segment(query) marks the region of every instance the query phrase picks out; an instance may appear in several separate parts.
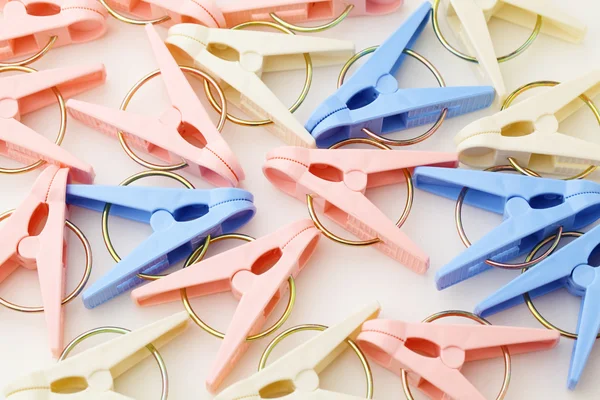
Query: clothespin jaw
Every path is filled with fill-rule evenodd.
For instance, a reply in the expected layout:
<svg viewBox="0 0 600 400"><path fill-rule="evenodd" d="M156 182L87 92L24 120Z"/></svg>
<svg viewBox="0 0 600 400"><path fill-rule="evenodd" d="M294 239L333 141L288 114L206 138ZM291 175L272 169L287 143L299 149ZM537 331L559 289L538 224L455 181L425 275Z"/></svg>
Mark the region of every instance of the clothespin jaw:
<svg viewBox="0 0 600 400"><path fill-rule="evenodd" d="M448 110L447 117L454 117L490 106L495 96L492 86L468 87L400 89L395 75L402 64L406 55L403 51L412 47L427 24L431 11L431 3L425 2L377 49L367 62L332 95L313 112L305 127L316 140L318 147L327 147L342 140L354 137L366 137L362 130L366 128L384 134L418 126L436 121L444 109Z"/></svg>
<svg viewBox="0 0 600 400"><path fill-rule="evenodd" d="M320 389L318 375L346 349L346 339L355 339L359 333L364 322L379 316L380 306L376 301L364 307L350 316L342 322L329 328L285 355L252 376L233 385L216 395L215 400L233 400L251 396L268 398L269 393L285 386L288 394L279 397L289 399L316 399L333 398L337 399L358 400L359 398L345 395Z"/></svg>
<svg viewBox="0 0 600 400"><path fill-rule="evenodd" d="M349 5L353 6L349 16L353 17L367 15L381 15L394 12L403 4L403 0L329 0L323 1L291 0L264 0L251 3L228 3L222 5L221 10L227 22L227 28L249 21L271 21L270 13L274 13L289 22L306 22L332 19L343 13Z"/></svg>
<svg viewBox="0 0 600 400"><path fill-rule="evenodd" d="M571 81L560 84L550 89L492 115L473 122L459 132L455 139L461 162L473 167L485 168L504 163L508 157L514 158L522 165L539 172L565 174L578 173L586 169L590 164L594 165L600 162L599 156L600 146L595 143L566 135L559 132L559 123L574 113L584 104L578 96L585 95L592 99L600 93L600 70L594 70Z"/></svg>
<svg viewBox="0 0 600 400"><path fill-rule="evenodd" d="M483 315L493 314L523 303L523 294L529 293L530 298L536 298L564 287L573 295L582 297L581 308L577 330L578 336L575 341L568 378L568 387L574 390L582 375L600 327L600 312L598 306L600 299L600 274L595 266L590 265L600 242L600 229L596 227L570 243L569 243L519 276L478 304L475 309L476 313Z"/></svg>
<svg viewBox="0 0 600 400"><path fill-rule="evenodd" d="M0 281L6 279L20 266L30 269L37 269L44 308L44 313L47 325L50 348L55 357L59 354L63 346L63 330L64 316L61 304L65 289L65 256L64 227L67 216L67 209L65 201L65 190L67 185L69 170L49 165L40 175L34 184L29 195L17 208L0 231L0 238L4 244L0 253Z"/></svg>
<svg viewBox="0 0 600 400"><path fill-rule="evenodd" d="M8 0L3 7L2 23L0 25L0 60L4 60L38 52L47 46L52 37L56 36L56 40L51 47L58 47L70 44L88 42L103 36L107 28L106 19L108 15L107 11L96 0L46 0L42 3L34 0Z"/></svg>
<svg viewBox="0 0 600 400"><path fill-rule="evenodd" d="M167 15L169 19L161 23L162 26L169 27L173 25L186 22L204 25L211 27L225 27L225 20L223 14L215 2L211 0L107 0L108 4L116 10L130 13L145 20L150 20L163 17Z"/></svg>
<svg viewBox="0 0 600 400"><path fill-rule="evenodd" d="M406 152L400 158L396 153L377 150L313 150L296 147L283 147L269 152L263 171L268 180L284 192L305 203L309 194L315 198L315 208L362 240L378 237L381 241L373 246L418 273L424 273L429 265L429 257L388 218L364 196L365 189L404 181L404 169L412 169L417 165L429 164L450 167L457 167L456 153Z"/></svg>
<svg viewBox="0 0 600 400"><path fill-rule="evenodd" d="M502 357L502 346L506 347L511 355L547 350L557 346L560 338L559 332L541 329L487 326L447 325L438 325L426 323L408 323L401 321L379 319L365 322L357 339L357 343L366 355L380 365L400 376L403 369L408 372L409 380L431 398L441 400L445 398L482 400L486 398L461 374L460 370L465 362Z"/></svg>
<svg viewBox="0 0 600 400"><path fill-rule="evenodd" d="M62 68L37 72L26 75L18 75L0 78L0 136L0 154L25 163L33 163L40 159L57 166L70 168L74 180L84 183L92 183L95 174L92 166L80 160L59 146L54 144L20 122L21 116L38 110L55 102L56 98L52 88L57 88L65 99L93 88L103 83L106 76L103 64L99 64L91 66Z"/></svg>
<svg viewBox="0 0 600 400"><path fill-rule="evenodd" d="M160 118L156 118L78 101L68 101L67 106L72 116L92 128L115 138L119 132L123 132L128 142L134 147L169 163L176 163L182 157L186 163L188 171L218 186L236 186L246 177L236 157L215 126L180 68L170 54L152 25L147 25L146 29L157 61L171 101L171 105Z"/></svg>
<svg viewBox="0 0 600 400"><path fill-rule="evenodd" d="M166 43L177 61L181 64L187 65L191 64L230 86L225 89L226 98L252 117L274 121L266 127L286 143L311 148L315 147L314 139L295 118L260 78L262 72L305 68L304 59L297 55L306 53L310 54L314 65L330 65L343 62L354 53L354 43L347 41L266 32L213 29L191 24L181 24L171 28Z"/></svg>
<svg viewBox="0 0 600 400"><path fill-rule="evenodd" d="M182 289L186 289L188 298L203 296L230 290L240 301L206 382L209 391L215 391L227 376L250 345L246 338L259 332L280 299L284 298L288 287L288 280L290 276L295 278L305 266L315 249L321 235L310 220L301 220L286 226L271 234L200 262L157 281L148 284L133 291L132 296L139 306L151 305L180 300Z"/></svg>
<svg viewBox="0 0 600 400"><path fill-rule="evenodd" d="M151 354L145 346L152 345L158 349L170 342L186 329L189 319L186 312L180 312L144 327L113 339L60 362L55 365L39 371L34 372L20 379L15 380L4 388L3 393L7 400L35 400L64 398L83 399L117 399L124 400L130 398L114 392L113 380L139 363ZM86 387L82 392L81 388L82 380Z"/></svg>
<svg viewBox="0 0 600 400"><path fill-rule="evenodd" d="M86 307L93 308L140 284L144 281L136 276L140 272L152 274L160 273L184 257L201 244L208 235L212 236L235 231L249 221L254 215L256 210L252 194L244 190L227 188L206 190L168 189L144 187L70 185L67 189L67 203L101 212L107 204L112 204L111 213L125 218L150 224L154 232L150 237L123 259L109 272L84 291L83 298Z"/></svg>
<svg viewBox="0 0 600 400"><path fill-rule="evenodd" d="M530 28L536 25L538 17L542 18L541 30L545 33L561 39L573 42L580 42L584 36L587 29L583 23L569 16L562 10L557 9L544 0L495 0L491 1L469 0L449 0L448 14L450 23L468 48L475 53L478 62L490 78L501 101L505 99L507 93L489 31L486 22L493 16Z"/></svg>
<svg viewBox="0 0 600 400"><path fill-rule="evenodd" d="M464 202L487 210L504 215L504 222L439 270L436 275L437 289L442 289L467 279L491 268L485 261L489 259L500 262L511 260L531 250L537 243L555 232L561 226L566 230L579 229L590 224L600 218L594 207L600 200L600 186L590 181L567 181L458 169L449 173L444 169L422 167L415 170L414 179L415 187L449 198L456 199L464 186L469 189Z"/></svg>

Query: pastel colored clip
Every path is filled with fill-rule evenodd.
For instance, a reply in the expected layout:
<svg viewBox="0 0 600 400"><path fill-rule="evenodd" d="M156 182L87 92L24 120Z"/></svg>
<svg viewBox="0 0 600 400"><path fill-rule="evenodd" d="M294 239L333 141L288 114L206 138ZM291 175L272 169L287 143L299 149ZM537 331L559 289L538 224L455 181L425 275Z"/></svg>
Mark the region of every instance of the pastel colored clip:
<svg viewBox="0 0 600 400"><path fill-rule="evenodd" d="M288 289L288 280L290 276L296 278L305 265L316 248L320 235L311 220L301 220L286 226L268 235L246 244L210 258L132 291L132 298L140 305L145 306L180 300L181 296L181 289L187 289L188 298L202 296L230 290L240 301L223 341L206 383L209 390L215 391L227 376L250 345L246 337L257 334L279 301Z"/></svg>
<svg viewBox="0 0 600 400"><path fill-rule="evenodd" d="M560 229L568 230L579 229L600 219L600 213L597 206L600 202L600 184L584 180L568 181L473 170L420 167L416 169L414 175L415 187L452 199L458 198L462 188L468 188L465 203L499 214L503 214L504 220L501 224L472 245L437 272L436 283L440 290L465 280L491 268L486 261L492 259L498 262L503 262L519 257L532 249L536 243Z"/></svg>
<svg viewBox="0 0 600 400"><path fill-rule="evenodd" d="M52 47L58 47L75 43L81 43L91 41L103 36L107 28L106 20L107 12L96 0L45 0L41 2L37 0L4 0L0 5L3 5L0 27L0 61L35 53L37 53L26 62L20 62L19 65L32 62L44 54Z"/></svg>
<svg viewBox="0 0 600 400"><path fill-rule="evenodd" d="M315 209L321 211L332 220L362 240L366 240L375 237L379 239L373 246L417 273L425 273L429 266L429 257L364 195L366 189L393 184L405 181L405 169L410 170L419 165L435 165L449 167L457 167L457 157L455 153L443 153L412 151L390 151L355 149L332 149L314 150L297 147L282 147L269 152L263 171L268 180L281 190L303 202L307 202L307 195L314 196Z"/></svg>
<svg viewBox="0 0 600 400"><path fill-rule="evenodd" d="M465 45L475 53L476 60L489 77L500 99L503 100L507 93L487 24L493 16L527 28L536 27L531 37L536 38L540 24L541 31L559 39L576 43L581 41L585 35L587 28L583 23L567 14L564 10L557 8L545 0L449 0L448 14L450 24L459 35ZM516 52L518 54L529 46L529 41ZM507 55L504 59L511 59Z"/></svg>
<svg viewBox="0 0 600 400"><path fill-rule="evenodd" d="M318 0L314 1L302 0L263 0L252 2L229 2L221 6L221 11L225 19L227 28L249 21L267 21L271 20L270 14L275 12L278 17L294 23L334 19L339 19L338 15L343 15L352 6L349 16L377 15L388 14L398 9L402 4L404 0Z"/></svg>
<svg viewBox="0 0 600 400"><path fill-rule="evenodd" d="M165 345L182 333L188 325L189 319L186 312L181 312L153 323L144 327L118 337L87 350L47 368L29 374L13 381L4 388L3 393L7 400L43 400L47 399L100 400L110 399L127 400L135 400L114 390L114 380L138 364L152 354L146 346L152 346L156 349Z"/></svg>
<svg viewBox="0 0 600 400"><path fill-rule="evenodd" d="M64 233L67 210L65 199L65 192L69 173L69 169L61 169L55 166L48 166L40 175L34 184L30 193L8 219L0 231L0 238L2 242L0 260L0 281L3 281L21 266L30 269L37 269L42 296L44 313L47 325L50 348L54 356L58 356L63 347L64 310L61 304L65 291L65 250Z"/></svg>
<svg viewBox="0 0 600 400"><path fill-rule="evenodd" d="M61 147L51 142L30 128L20 122L20 117L55 103L58 92L65 99L103 84L106 78L105 68L101 63L93 66L61 68L32 73L25 75L16 75L0 78L0 155L25 163L34 163L39 159L58 166L70 168L75 180L84 183L91 183L95 175L92 166L80 160ZM62 127L66 126L66 111L61 122Z"/></svg>
<svg viewBox="0 0 600 400"><path fill-rule="evenodd" d="M554 348L558 344L560 336L557 332L544 329L538 329L492 326L442 325L426 323L409 323L401 321L379 319L365 322L357 339L358 344L369 358L396 374L401 375L402 371L406 371L410 382L432 399L437 400L449 399L472 400L485 400L484 396L467 379L460 371L465 362L489 359L503 356L503 345L510 355L526 353Z"/></svg>
<svg viewBox="0 0 600 400"><path fill-rule="evenodd" d="M568 378L568 387L573 390L580 380L596 339L596 335L600 332L600 275L594 258L597 254L598 246L600 242L600 229L596 227L580 237L569 243L516 278L477 305L476 310L478 314L492 314L523 303L525 294L529 293L530 298L535 298L552 292L558 289L565 288L573 295L582 297L581 308L577 330Z"/></svg>
<svg viewBox="0 0 600 400"><path fill-rule="evenodd" d="M381 307L375 302L364 307L336 325L326 329L321 333L288 353L248 378L234 384L217 395L214 400L232 400L255 397L262 398L279 398L288 400L297 399L320 399L359 400L363 398L325 390L319 387L319 373L326 369L330 364L348 348L346 343L347 339L354 340L360 331L362 325L367 321L378 316Z"/></svg>
<svg viewBox="0 0 600 400"><path fill-rule="evenodd" d="M122 11L144 20L132 20L136 23L160 23L167 27L180 23L186 22L204 25L211 27L225 27L225 21L221 12L214 0L105 0L108 6L112 8L113 13L116 11ZM123 17L119 14L115 14L118 18Z"/></svg>
<svg viewBox="0 0 600 400"><path fill-rule="evenodd" d="M398 82L394 76L406 57L405 51L412 47L428 22L431 11L431 3L425 2L374 53L338 90L321 104L313 113L306 124L306 128L315 139L318 147L327 147L344 139L365 136L364 128L385 134L435 122L446 108L448 117L454 117L490 106L494 98L494 89L488 86L474 87L453 87L404 89L398 88Z"/></svg>
<svg viewBox="0 0 600 400"><path fill-rule="evenodd" d="M243 31L224 29L213 29L191 24L182 24L171 28L166 42L179 63L187 65L192 64L227 83L230 87L225 90L226 98L251 116L274 121L266 127L287 144L309 147L315 147L314 139L310 135L260 78L262 72L291 70L305 67L305 60L297 55L307 53L312 57L312 63L317 66L332 65L345 62L354 52L354 44L349 41L257 31ZM237 53L236 59L231 59L232 53Z"/></svg>
<svg viewBox="0 0 600 400"><path fill-rule="evenodd" d="M567 174L580 173L591 165L600 165L600 145L593 142L564 134L559 131L559 123L577 111L583 103L578 96L584 95L591 99L600 92L600 70L595 70L571 81L563 83L495 114L481 119L470 124L459 132L455 138L460 161L472 167L485 168L505 163L509 157L515 159L521 166L540 172L559 174Z"/></svg>
<svg viewBox="0 0 600 400"><path fill-rule="evenodd" d="M74 118L103 133L113 137L118 137L118 132L122 131L132 146L167 162L177 161L179 157L184 159L188 171L218 186L237 186L240 180L244 180L244 173L235 156L221 135L211 121L209 116L178 65L171 56L152 25L147 25L146 28L155 57L158 62L172 105L159 118L142 115L84 102L71 100L67 104L70 113ZM200 148L187 141L186 137L204 145Z"/></svg>
<svg viewBox="0 0 600 400"><path fill-rule="evenodd" d="M110 271L84 291L83 300L86 308L93 308L144 282L137 273L155 274L159 273L189 254L194 249L208 236L234 231L248 222L255 214L252 194L244 190L227 188L207 190L172 189L168 188L88 185L68 185L67 190L67 203L80 207L102 212L106 204L112 204L111 214L132 220L151 224L153 234L123 259Z"/></svg>

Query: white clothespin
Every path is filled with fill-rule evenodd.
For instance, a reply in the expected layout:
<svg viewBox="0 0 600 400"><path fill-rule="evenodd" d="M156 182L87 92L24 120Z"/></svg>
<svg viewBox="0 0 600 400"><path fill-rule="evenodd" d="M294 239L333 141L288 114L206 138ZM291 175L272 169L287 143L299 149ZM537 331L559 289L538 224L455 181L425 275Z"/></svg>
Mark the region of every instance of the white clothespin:
<svg viewBox="0 0 600 400"><path fill-rule="evenodd" d="M113 390L113 380L140 362L152 353L145 347L151 343L157 349L172 340L186 328L189 320L187 312L181 312L92 348L46 369L34 372L13 382L4 388L3 393L7 400L52 400L56 399L83 400L134 400Z"/></svg>
<svg viewBox="0 0 600 400"><path fill-rule="evenodd" d="M381 307L376 301L364 307L340 323L325 330L317 336L306 342L250 377L231 386L216 396L214 400L229 400L257 398L278 398L290 400L294 399L303 400L311 399L360 400L365 398L319 389L319 374L347 348L346 339L355 339L360 332L363 323L378 316Z"/></svg>
<svg viewBox="0 0 600 400"><path fill-rule="evenodd" d="M504 99L507 94L487 24L491 17L496 17L518 25L530 28L535 27L538 16L542 16L542 23L541 32L566 41L577 43L581 41L585 35L587 28L583 23L550 4L548 0L449 0L448 13L450 25L458 33L467 48L473 51L482 68L490 78L500 100Z"/></svg>
<svg viewBox="0 0 600 400"><path fill-rule="evenodd" d="M485 168L506 163L508 157L512 157L522 166L538 172L566 175L580 173L590 165L600 165L600 142L592 142L559 132L559 123L574 113L584 104L579 97L582 93L592 99L600 93L600 68L571 81L559 84L540 94L529 98L491 116L485 117L470 124L460 131L455 138L460 162L476 168Z"/></svg>
<svg viewBox="0 0 600 400"><path fill-rule="evenodd" d="M291 70L305 68L304 58L297 56L306 53L310 54L314 66L320 66L341 64L354 54L354 44L349 41L257 31L244 31L210 28L193 24L180 24L171 28L166 42L178 62L187 65L191 64L231 86L225 90L226 98L253 118L271 119L274 123L266 126L277 136L290 145L316 148L314 139L309 133L262 81L260 77L263 72Z"/></svg>

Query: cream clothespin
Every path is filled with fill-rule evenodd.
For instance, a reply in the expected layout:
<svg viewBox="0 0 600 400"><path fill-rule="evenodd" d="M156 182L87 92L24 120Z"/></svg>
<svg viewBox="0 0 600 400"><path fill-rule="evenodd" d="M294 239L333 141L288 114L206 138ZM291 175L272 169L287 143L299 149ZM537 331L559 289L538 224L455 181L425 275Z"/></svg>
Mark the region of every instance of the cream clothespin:
<svg viewBox="0 0 600 400"><path fill-rule="evenodd" d="M187 326L189 320L187 312L181 312L135 331L124 335L90 349L46 369L34 372L14 381L4 388L3 394L7 400L35 400L58 399L83 400L134 400L113 390L113 380L140 362L151 354L145 346L153 345L156 349L169 342L181 333Z"/></svg>
<svg viewBox="0 0 600 400"><path fill-rule="evenodd" d="M448 13L450 25L459 35L467 48L474 52L477 60L485 72L490 78L500 100L504 99L507 93L494 49L487 23L493 16L518 25L530 28L536 26L539 17L541 20L541 32L563 40L576 43L581 41L585 35L587 28L583 23L550 4L547 0L449 0Z"/></svg>
<svg viewBox="0 0 600 400"><path fill-rule="evenodd" d="M187 65L192 64L229 85L225 92L227 99L252 117L274 121L267 127L287 144L308 147L315 147L315 140L303 126L290 112L260 78L262 72L283 71L304 68L305 60L297 55L308 53L314 66L334 65L343 63L354 54L354 44L348 41L256 31L244 31L210 28L192 24L180 24L171 28L166 42L178 63Z"/></svg>
<svg viewBox="0 0 600 400"><path fill-rule="evenodd" d="M460 161L472 167L485 168L506 163L510 156L522 166L538 172L564 175L580 173L591 165L600 165L600 142L594 142L575 137L559 132L559 123L574 113L584 104L579 97L584 95L591 99L600 93L600 68L570 81L561 84L492 115L473 122L459 132L455 138Z"/></svg>
<svg viewBox="0 0 600 400"><path fill-rule="evenodd" d="M216 396L214 400L232 400L256 398L273 398L306 400L311 399L360 400L365 398L324 390L319 387L319 374L347 348L346 339L355 339L360 332L363 323L378 316L381 307L375 302L364 307L339 324L329 328L250 377L231 386Z"/></svg>

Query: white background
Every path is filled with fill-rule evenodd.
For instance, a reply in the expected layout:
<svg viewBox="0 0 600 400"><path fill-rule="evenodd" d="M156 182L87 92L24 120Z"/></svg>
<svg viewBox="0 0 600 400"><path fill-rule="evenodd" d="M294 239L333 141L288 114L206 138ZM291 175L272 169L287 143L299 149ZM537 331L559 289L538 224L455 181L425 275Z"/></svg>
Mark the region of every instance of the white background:
<svg viewBox="0 0 600 400"><path fill-rule="evenodd" d="M382 305L382 317L416 322L435 312L450 309L467 310L514 277L516 272L490 271L439 293L434 286L434 273L463 250L453 223L453 202L417 190L412 214L402 229L431 256L431 270L424 276L417 275L374 249L344 247L323 238L309 265L297 279L298 301L286 327L306 323L335 324L363 303L377 299ZM110 21L107 36L92 43L53 50L33 67L40 69L100 62L105 64L109 75L106 85L77 98L117 108L132 83L157 67L142 28ZM532 47L516 59L501 66L508 91L533 80L568 80L599 65L600 3L588 0L565 2L547 0L565 6L565 11L583 20L590 28L583 45L574 45L541 35ZM258 214L241 232L258 237L307 215L306 206L279 191L264 178L261 169L266 152L283 144L262 129L249 129L228 123L223 133L247 173L242 187L254 193ZM512 381L508 399L588 399L600 397L600 385L595 376L600 368L600 347L594 348L581 382L574 393L565 388L573 341L563 339L556 350L514 357ZM1 308L0 385L31 370L52 365L43 315L22 314ZM221 342L194 326L160 352L165 356L171 380L170 399L211 399L203 383ZM107 324L135 329L183 309L179 302L147 308L138 308L125 294L93 310L85 309L79 297L66 307L65 343L84 331ZM96 184L116 184L142 168L128 158L117 142L70 119L64 147L93 165L97 174ZM319 35L355 41L357 50L383 42L421 2L410 0L393 15L349 19L336 28ZM439 68L449 86L485 84L475 66L455 58L438 43L429 24L413 48L428 58ZM322 387L360 396L366 391L363 375L355 356L348 351L322 375ZM118 392L140 399L158 399L160 387L158 369L150 359L115 381ZM84 231L93 246L94 264L92 283L114 266L100 235L100 214L73 208L70 219ZM1 284L0 295L28 306L41 304L36 273L22 269ZM562 292L535 301L548 318L565 328L575 329L580 299ZM339 66L315 69L313 88L295 116L304 123L314 108L334 91ZM237 303L231 293L193 300L196 311L217 328L225 329ZM493 398L501 385L502 360L493 360L467 365L463 371L488 398ZM470 121L498 111L498 104L486 110L450 120L432 138L411 149L453 151L453 135ZM0 210L15 208L26 196L39 171L21 176L1 176ZM111 218L111 230L119 252L125 255L151 233L149 226ZM161 79L156 79L137 94L130 109L156 115L169 103ZM286 104L291 104L301 87L304 71L266 74L265 81ZM490 24L499 55L518 47L530 31L494 19ZM404 206L405 188L401 185L371 191L368 196L392 218L397 217ZM480 237L502 221L499 216L471 208L465 208L465 225L473 241ZM402 398L400 379L374 364L375 398L382 400ZM399 72L400 85L406 87L426 87L436 85L428 70L409 58ZM268 339L254 343L224 384L230 384L253 373ZM59 124L56 105L27 117L23 121L48 137L53 137ZM494 324L541 328L523 305L489 318ZM585 109L560 127L567 133L596 137L599 131L590 112ZM70 233L68 291L79 281L83 267L83 251ZM283 343L275 357L309 336L308 332ZM139 184L177 185L165 179L149 179ZM426 126L394 136L411 137L425 130ZM210 188L206 183L185 173L198 188ZM281 302L271 322L282 313L286 302ZM213 254L237 243L214 246ZM15 166L8 160L2 160L2 166Z"/></svg>

